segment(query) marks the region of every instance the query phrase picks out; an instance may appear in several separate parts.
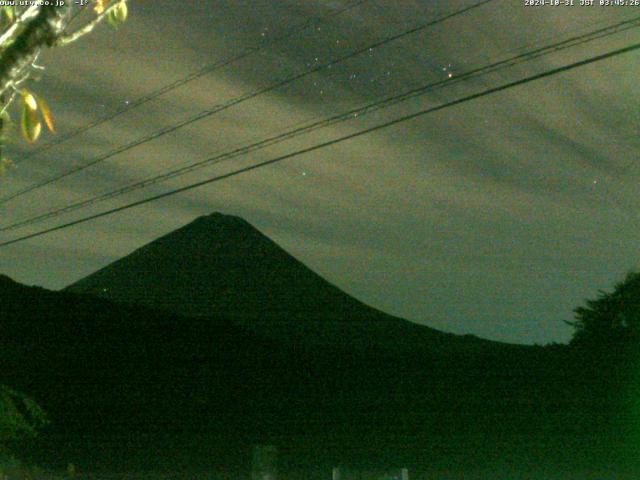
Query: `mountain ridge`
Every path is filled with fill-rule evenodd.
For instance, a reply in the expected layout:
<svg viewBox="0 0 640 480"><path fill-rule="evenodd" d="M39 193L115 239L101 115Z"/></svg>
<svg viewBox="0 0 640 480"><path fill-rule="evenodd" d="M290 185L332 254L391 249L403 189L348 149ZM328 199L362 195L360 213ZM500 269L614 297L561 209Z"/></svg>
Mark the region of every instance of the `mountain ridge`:
<svg viewBox="0 0 640 480"><path fill-rule="evenodd" d="M138 248L131 253L67 287L63 291L94 295L121 303L149 306L189 316L221 315L263 335L292 342L338 343L345 347L358 344L362 349L367 342L379 345L392 342L414 349L428 341L438 348L448 343L465 343L476 346L510 345L470 336L457 336L387 314L352 297L303 264L242 218L216 212L197 219Z"/></svg>
<svg viewBox="0 0 640 480"><path fill-rule="evenodd" d="M309 277L325 284L335 297L330 300L340 300L344 302L352 302L369 309L376 310L345 293L288 253L241 217L216 213L198 217L193 221L148 243L92 274L64 288L64 290L101 295L101 289L98 283L111 271L127 262L134 261L143 254L158 256L160 248L166 246L173 250L173 254L178 255L182 253L174 246L179 245L193 248L195 241L214 241L214 235L220 234L224 235L222 243L218 241L210 245L218 255L231 265L218 265L222 267L247 267L239 262L233 262L235 256L237 260L242 257L269 262L268 268L272 268L276 262L281 262L280 270L295 268L297 271L284 272L290 277L280 281L302 280L309 284ZM199 245L189 252L197 260L210 259L203 245ZM192 307L191 314L205 315L209 312L202 305L193 304L182 307ZM193 275L198 264L191 264L185 273ZM264 267L256 264L255 267L261 269L260 274L266 281L267 277ZM176 273L182 273L181 265L174 263ZM270 283L267 287L272 297L274 285ZM220 282L223 292L230 282ZM264 302L260 306L263 310L273 302ZM259 292L263 301L265 292ZM248 269L239 273L251 273ZM229 310L222 299L221 304ZM253 252L249 251L248 247L253 248ZM207 268L219 266L215 264ZM165 273L157 271L153 274ZM276 255L281 257L273 260ZM240 277L233 280L242 280ZM163 254L170 253L165 250Z"/></svg>

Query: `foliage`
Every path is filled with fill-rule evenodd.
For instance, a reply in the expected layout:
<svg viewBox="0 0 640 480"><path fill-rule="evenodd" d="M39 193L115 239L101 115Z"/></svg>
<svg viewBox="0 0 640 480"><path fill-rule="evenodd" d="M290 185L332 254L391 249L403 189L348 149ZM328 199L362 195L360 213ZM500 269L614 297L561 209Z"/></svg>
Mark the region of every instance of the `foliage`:
<svg viewBox="0 0 640 480"><path fill-rule="evenodd" d="M10 107L16 100L20 99L20 131L24 139L31 144L41 136L43 120L50 132L54 132L53 116L45 100L23 86L36 78L34 73L45 69L36 63L43 47L61 47L77 41L94 30L97 25L105 20L115 29L125 21L128 15L127 0L96 0L91 2L93 7L84 9L77 3L72 7L73 2L65 2L61 5L45 5L36 1L24 6L4 5L0 9L0 176L10 164L2 154L2 150L8 139L7 128L11 122L11 114ZM89 17L82 26L70 32L69 27L73 20L87 12Z"/></svg>
<svg viewBox="0 0 640 480"><path fill-rule="evenodd" d="M19 470L22 466L20 461L13 456L0 445L0 480L6 480L6 474L13 471Z"/></svg>
<svg viewBox="0 0 640 480"><path fill-rule="evenodd" d="M21 468L20 462L11 453L7 445L21 439L35 436L39 428L45 426L48 422L44 411L29 397L4 385L0 385L0 480L6 472L17 470Z"/></svg>
<svg viewBox="0 0 640 480"><path fill-rule="evenodd" d="M55 131L53 123L52 115L48 106L44 100L37 97L28 90L24 89L19 92L23 100L21 126L21 130L24 138L30 143L35 142L38 138L42 129L42 124L39 113L41 114L47 126L51 132Z"/></svg>
<svg viewBox="0 0 640 480"><path fill-rule="evenodd" d="M625 280L615 285L613 292L609 293L600 290L598 298L586 301L586 306L581 306L575 309L575 322L568 322L576 329L571 343L575 345L613 346L620 345L638 345L640 341L640 272L631 272L626 276Z"/></svg>
<svg viewBox="0 0 640 480"><path fill-rule="evenodd" d="M0 444L36 435L38 429L42 427L48 423L46 415L34 400L23 394L4 385L0 385Z"/></svg>

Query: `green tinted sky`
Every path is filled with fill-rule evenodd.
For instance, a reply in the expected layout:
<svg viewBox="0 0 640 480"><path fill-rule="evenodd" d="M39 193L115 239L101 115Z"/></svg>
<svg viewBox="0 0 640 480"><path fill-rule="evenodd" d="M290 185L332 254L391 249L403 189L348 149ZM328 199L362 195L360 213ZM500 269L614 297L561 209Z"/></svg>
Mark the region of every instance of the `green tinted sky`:
<svg viewBox="0 0 640 480"><path fill-rule="evenodd" d="M4 248L0 253L0 270L23 282L59 289L200 215L218 211L242 216L319 273L363 301L391 313L444 330L515 342L529 343L568 340L571 309L637 266L640 96L638 53L631 53L449 109L283 163L71 229ZM525 7L524 1L498 0L467 14L368 53L134 149L1 207L3 224L276 134L290 127L420 85L442 79L538 47L639 15L640 7ZM131 20L116 33L105 27L82 43L43 55L44 77L32 88L48 98L62 135L213 62L263 44L310 19L327 14L349 3L344 1L130 1ZM469 4L461 1L377 1L369 2L191 83L24 163L1 183L8 194L203 110ZM69 220L319 142L520 77L638 42L638 28L472 81L458 84L404 104L209 168L56 220ZM18 160L30 147L14 144L9 155ZM5 239L36 230L36 226L1 236Z"/></svg>

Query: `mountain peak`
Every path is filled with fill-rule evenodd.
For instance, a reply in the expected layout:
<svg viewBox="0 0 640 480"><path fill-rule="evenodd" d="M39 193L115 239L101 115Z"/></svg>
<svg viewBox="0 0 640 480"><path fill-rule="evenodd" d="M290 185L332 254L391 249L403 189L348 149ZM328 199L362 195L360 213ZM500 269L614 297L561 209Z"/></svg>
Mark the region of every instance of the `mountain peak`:
<svg viewBox="0 0 640 480"><path fill-rule="evenodd" d="M240 217L215 212L198 218L188 224L153 241L123 258L68 287L70 291L106 296L118 301L145 305L195 315L230 314L244 316L249 312L252 317L274 314L288 316L308 316L317 311L366 309L366 307L317 275Z"/></svg>
<svg viewBox="0 0 640 480"><path fill-rule="evenodd" d="M191 223L199 223L220 224L239 224L251 226L248 222L242 218L238 216L226 214L219 212L213 212L213 213L206 215L201 216L197 218Z"/></svg>
<svg viewBox="0 0 640 480"><path fill-rule="evenodd" d="M216 211L209 214L197 218L209 219L218 221L222 221L226 220L231 221L237 221L246 222L245 220L238 216L224 213Z"/></svg>
<svg viewBox="0 0 640 480"><path fill-rule="evenodd" d="M183 315L231 320L270 337L298 342L312 341L333 347L368 348L374 344L392 348L410 344L421 345L425 342L435 348L451 344L453 336L388 315L358 301L311 270L242 218L217 212L196 219L190 223L155 240L66 288L69 292L96 295L121 303L133 304L171 311Z"/></svg>
<svg viewBox="0 0 640 480"><path fill-rule="evenodd" d="M261 239L266 242L273 243L252 225L244 219L238 216L225 214L219 212L215 212L210 214L197 217L197 218L189 223L162 237L158 240L168 239L175 240L176 235L198 236L205 235L209 236L209 241L229 241L231 236L235 240L249 236Z"/></svg>
<svg viewBox="0 0 640 480"><path fill-rule="evenodd" d="M192 236L197 232L205 231L215 235L222 231L249 231L258 232L250 223L238 216L224 214L219 212L215 212L211 214L198 217L189 223L169 234L180 232L185 232Z"/></svg>

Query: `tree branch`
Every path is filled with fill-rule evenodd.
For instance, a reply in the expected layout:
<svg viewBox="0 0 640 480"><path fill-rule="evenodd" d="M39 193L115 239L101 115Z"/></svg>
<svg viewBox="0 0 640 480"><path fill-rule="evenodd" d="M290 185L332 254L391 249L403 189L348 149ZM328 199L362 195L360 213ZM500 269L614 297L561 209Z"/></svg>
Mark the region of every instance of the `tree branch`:
<svg viewBox="0 0 640 480"><path fill-rule="evenodd" d="M61 6L42 6L36 16L27 24L22 32L18 35L13 43L0 53L0 95L4 93L25 68L32 64L39 49L44 46L53 46L63 30L63 21L70 7L68 2Z"/></svg>
<svg viewBox="0 0 640 480"><path fill-rule="evenodd" d="M85 26L72 33L63 35L58 38L55 43L55 46L65 46L76 41L82 37L92 32L98 24L99 24L122 2L127 0L120 0L110 6Z"/></svg>
<svg viewBox="0 0 640 480"><path fill-rule="evenodd" d="M0 46L12 38L20 26L28 20L36 16L38 12L39 7L37 5L33 5L23 12L19 17L0 37Z"/></svg>

